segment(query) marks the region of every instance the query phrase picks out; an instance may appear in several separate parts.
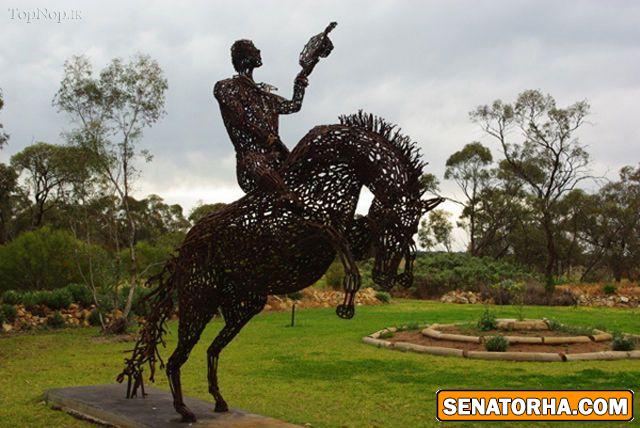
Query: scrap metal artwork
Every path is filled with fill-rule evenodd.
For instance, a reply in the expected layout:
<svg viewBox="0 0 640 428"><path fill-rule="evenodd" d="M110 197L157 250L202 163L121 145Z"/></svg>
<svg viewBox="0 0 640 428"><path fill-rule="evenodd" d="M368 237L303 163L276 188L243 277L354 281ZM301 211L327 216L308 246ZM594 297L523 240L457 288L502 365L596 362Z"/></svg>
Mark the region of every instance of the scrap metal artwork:
<svg viewBox="0 0 640 428"><path fill-rule="evenodd" d="M217 83L214 90L226 128L237 153L238 182L247 195L202 218L189 232L173 258L167 262L162 272L148 281L156 288L149 297L152 309L140 331L140 336L118 380L128 380L127 397L135 396L139 388L144 396L142 368L148 362L152 382L157 361L164 365L157 348L164 343L165 324L177 305L179 313L178 344L166 365L175 408L185 421L195 421L195 416L184 404L179 371L208 322L219 312L226 323L207 350L209 391L215 399L215 412L229 410L218 386L217 370L220 353L251 318L262 310L269 294L287 294L303 289L318 281L337 257L345 265L344 301L336 310L341 318L351 318L354 314L355 294L361 284L356 261L374 257L372 279L380 288L389 289L395 285L411 286L415 247L413 239L420 217L440 203L441 198L422 200L423 189L420 180L424 164L413 141L384 120L362 112L341 117L338 124L318 126L309 131L290 153L278 136L278 116L300 110L308 77L320 57L327 57L333 47L327 35L336 24L332 23L326 30L311 39L300 55L302 70L295 79L293 99L287 100L271 92L273 87L253 82L253 69L262 64L259 50L249 40L240 40L232 46L232 61L238 75ZM375 197L366 217L353 218L362 186L369 188ZM398 272L404 259L403 272Z"/></svg>

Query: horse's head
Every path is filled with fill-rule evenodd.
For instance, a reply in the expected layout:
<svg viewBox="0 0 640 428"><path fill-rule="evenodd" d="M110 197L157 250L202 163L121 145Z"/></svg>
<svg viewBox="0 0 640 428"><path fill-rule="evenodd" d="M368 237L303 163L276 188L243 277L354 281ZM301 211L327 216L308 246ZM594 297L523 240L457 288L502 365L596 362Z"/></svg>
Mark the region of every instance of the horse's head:
<svg viewBox="0 0 640 428"><path fill-rule="evenodd" d="M373 234L373 247L375 258L372 274L373 280L377 285L387 290L396 285L401 285L407 288L413 284L413 265L416 255L416 248L413 237L417 232L419 220L424 214L443 202L443 198L436 198L427 200L413 199L403 196L396 202L388 206L383 205L378 199L374 200L369 211L369 217ZM398 274L400 263L404 258L404 269L402 273Z"/></svg>
<svg viewBox="0 0 640 428"><path fill-rule="evenodd" d="M357 114L340 116L341 124L364 131L356 134L355 145L354 167L358 172L363 184L374 194L375 198L369 210L368 217L375 260L372 274L374 282L382 288L389 289L396 285L411 286L413 279L412 269L415 258L416 249L413 237L417 232L419 220L427 212L442 202L442 197L422 201L421 196L427 190L422 180L424 163L421 158L417 145L411 138L401 133L399 128L379 117L359 111ZM403 272L398 275L398 269L403 258L405 263Z"/></svg>

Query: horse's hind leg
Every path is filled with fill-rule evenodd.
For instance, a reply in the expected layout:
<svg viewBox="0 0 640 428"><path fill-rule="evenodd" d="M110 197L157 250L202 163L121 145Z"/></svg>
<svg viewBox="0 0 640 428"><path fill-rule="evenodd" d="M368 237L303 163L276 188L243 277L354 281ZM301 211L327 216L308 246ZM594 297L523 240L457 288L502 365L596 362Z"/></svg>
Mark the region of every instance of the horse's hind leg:
<svg viewBox="0 0 640 428"><path fill-rule="evenodd" d="M192 308L188 311L180 310L179 333L179 341L177 346L167 363L166 370L173 397L173 402L175 410L181 415L184 422L193 422L196 420L195 416L184 403L181 385L180 374L180 368L187 360L192 349L198 341L203 329L213 316L213 310L209 307L205 308Z"/></svg>
<svg viewBox="0 0 640 428"><path fill-rule="evenodd" d="M220 352L239 332L250 319L264 308L267 300L266 296L254 295L250 295L248 298L233 301L226 304L222 305L221 309L225 321L225 325L214 340L208 349L207 353L208 361L208 371L209 391L213 396L216 402L215 407L215 412L224 412L228 411L228 407L219 390L217 376L217 370Z"/></svg>

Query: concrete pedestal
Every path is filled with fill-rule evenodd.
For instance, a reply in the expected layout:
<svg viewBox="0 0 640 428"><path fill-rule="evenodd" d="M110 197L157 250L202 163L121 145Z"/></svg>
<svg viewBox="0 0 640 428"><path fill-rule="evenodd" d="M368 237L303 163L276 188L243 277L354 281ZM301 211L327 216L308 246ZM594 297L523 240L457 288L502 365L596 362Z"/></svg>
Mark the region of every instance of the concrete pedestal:
<svg viewBox="0 0 640 428"><path fill-rule="evenodd" d="M146 387L147 396L130 399L125 399L126 385L114 384L53 389L45 391L45 398L52 407L65 411L77 417L109 426L128 428L155 427L159 428L166 427L184 428L188 426L211 427L247 428L251 427L264 428L291 428L297 426L279 420L234 409L224 413L213 413L214 403L192 398L186 398L185 403L195 414L198 422L190 424L180 422L180 415L173 410L171 393L154 388Z"/></svg>

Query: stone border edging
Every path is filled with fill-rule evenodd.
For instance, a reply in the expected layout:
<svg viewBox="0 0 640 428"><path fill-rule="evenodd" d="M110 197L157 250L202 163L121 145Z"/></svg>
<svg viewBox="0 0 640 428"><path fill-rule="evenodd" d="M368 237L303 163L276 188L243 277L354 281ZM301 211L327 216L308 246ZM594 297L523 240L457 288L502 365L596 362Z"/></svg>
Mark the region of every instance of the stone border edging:
<svg viewBox="0 0 640 428"><path fill-rule="evenodd" d="M508 335L502 336L507 340L509 344L548 344L554 345L561 344L584 343L597 342L610 340L614 337L609 333L594 329L592 335L543 337L544 336L514 336ZM484 336L476 336L457 334L444 333L438 330L439 327L451 327L457 324L433 324L421 331L423 335L433 339L472 343L484 343ZM533 319L520 321L509 319L496 319L497 323L498 329L503 329L508 331L512 329L522 329L536 331L550 330L548 322L544 320Z"/></svg>
<svg viewBox="0 0 640 428"><path fill-rule="evenodd" d="M479 351L468 351L455 348L436 346L427 346L404 342L393 342L379 338L386 333L395 333L399 329L395 327L388 327L361 338L364 343L381 348L395 349L406 352L412 352L443 356L453 356L471 359L536 362L556 362L602 360L640 359L640 350L628 351L605 351L571 354L547 352L501 352ZM430 329L434 326L445 326L445 324L433 324L430 326L426 326L422 331ZM595 329L596 335L611 335ZM441 334L437 339L444 340L452 340L442 337L443 333L437 332ZM601 341L610 339L603 339L597 340L590 337L584 336L593 341ZM524 338L524 336L513 336L517 338ZM400 331L407 331L401 327ZM446 335L450 337L459 335ZM466 336L473 338L475 336Z"/></svg>

